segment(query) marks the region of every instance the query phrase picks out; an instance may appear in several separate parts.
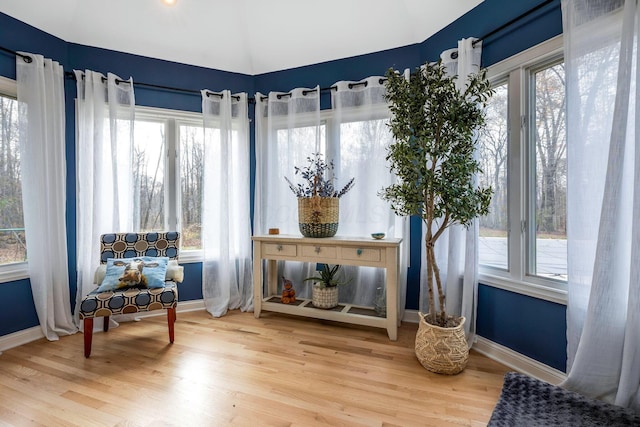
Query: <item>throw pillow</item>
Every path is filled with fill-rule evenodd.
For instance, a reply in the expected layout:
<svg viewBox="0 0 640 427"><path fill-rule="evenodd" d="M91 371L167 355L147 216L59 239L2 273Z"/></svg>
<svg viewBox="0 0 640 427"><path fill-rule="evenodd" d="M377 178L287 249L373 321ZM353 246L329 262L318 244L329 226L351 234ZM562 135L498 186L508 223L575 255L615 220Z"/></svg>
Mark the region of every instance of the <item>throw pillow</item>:
<svg viewBox="0 0 640 427"><path fill-rule="evenodd" d="M131 288L159 288L164 287L164 284L168 261L168 257L144 257L114 259L110 257L107 261L105 276L98 289L99 292L130 289Z"/></svg>
<svg viewBox="0 0 640 427"><path fill-rule="evenodd" d="M179 265L177 260L171 258L168 262L166 272L165 281L173 281L181 283L183 281L184 275L183 266ZM94 274L94 283L98 286L102 284L106 274L106 264L100 264L97 268Z"/></svg>

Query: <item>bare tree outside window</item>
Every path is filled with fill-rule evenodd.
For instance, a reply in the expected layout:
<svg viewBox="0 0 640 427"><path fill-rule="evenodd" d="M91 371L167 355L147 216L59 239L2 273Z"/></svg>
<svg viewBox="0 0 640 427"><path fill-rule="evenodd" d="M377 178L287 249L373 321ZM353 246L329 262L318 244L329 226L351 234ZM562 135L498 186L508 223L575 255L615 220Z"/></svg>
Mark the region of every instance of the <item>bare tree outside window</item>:
<svg viewBox="0 0 640 427"><path fill-rule="evenodd" d="M201 226L203 167L204 132L202 127L181 125L179 145L180 155L180 182L182 226L182 250L194 250L202 248L201 233ZM214 130L206 129L213 132Z"/></svg>
<svg viewBox="0 0 640 427"><path fill-rule="evenodd" d="M565 117L566 110L565 99L565 79L564 64L561 63L541 70L534 73L535 98L535 149L536 155L535 166L536 170L535 181L535 206L536 274L566 280L567 269L566 236L566 228L567 208L566 204L567 186L567 157Z"/></svg>
<svg viewBox="0 0 640 427"><path fill-rule="evenodd" d="M165 128L163 122L155 122L137 121L135 126L133 169L134 188L138 191L136 198L140 220L139 230L143 232L162 231L165 227L165 221L164 217L165 209L164 203L165 187L164 171L165 167Z"/></svg>
<svg viewBox="0 0 640 427"><path fill-rule="evenodd" d="M508 190L507 182L508 130L508 85L504 83L494 87L495 92L488 102L486 116L486 126L479 135L480 141L479 159L483 172L479 177L479 186L484 187L492 186L494 193L489 208L489 214L480 218L479 259L480 264L486 265L503 269L508 269Z"/></svg>
<svg viewBox="0 0 640 427"><path fill-rule="evenodd" d="M20 156L18 137L18 102L14 99L0 95L0 265L27 261L22 198Z"/></svg>

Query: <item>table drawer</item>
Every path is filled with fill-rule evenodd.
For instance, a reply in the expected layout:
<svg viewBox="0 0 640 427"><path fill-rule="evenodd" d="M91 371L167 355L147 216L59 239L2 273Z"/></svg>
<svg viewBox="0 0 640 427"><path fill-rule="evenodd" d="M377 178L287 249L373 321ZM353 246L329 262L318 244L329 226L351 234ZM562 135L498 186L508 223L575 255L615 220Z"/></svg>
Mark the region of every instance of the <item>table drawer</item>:
<svg viewBox="0 0 640 427"><path fill-rule="evenodd" d="M354 260L360 260L373 262L377 262L381 261L381 250L377 248L365 248L346 247L341 249L341 254L343 259Z"/></svg>
<svg viewBox="0 0 640 427"><path fill-rule="evenodd" d="M265 255L295 256L297 256L297 246L294 244L286 244L268 243L264 243L262 247L263 251Z"/></svg>
<svg viewBox="0 0 640 427"><path fill-rule="evenodd" d="M337 249L335 246L319 245L305 245L301 247L302 256L329 259L337 259Z"/></svg>

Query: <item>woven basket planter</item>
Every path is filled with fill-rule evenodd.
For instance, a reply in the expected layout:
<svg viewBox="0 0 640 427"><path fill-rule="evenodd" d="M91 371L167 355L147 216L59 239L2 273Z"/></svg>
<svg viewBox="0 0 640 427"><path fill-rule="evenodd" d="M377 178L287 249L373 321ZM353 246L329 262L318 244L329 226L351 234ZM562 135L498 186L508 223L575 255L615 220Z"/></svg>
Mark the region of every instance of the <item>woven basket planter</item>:
<svg viewBox="0 0 640 427"><path fill-rule="evenodd" d="M328 309L338 306L338 286L328 287L322 287L314 285L312 288L312 302L313 306L317 308Z"/></svg>
<svg viewBox="0 0 640 427"><path fill-rule="evenodd" d="M422 366L428 370L435 373L451 375L458 374L466 367L469 356L469 352L464 330L465 317L462 317L459 325L455 327L445 328L429 324L422 313L419 313L420 317L419 329L416 335L415 346L415 352L418 359Z"/></svg>
<svg viewBox="0 0 640 427"><path fill-rule="evenodd" d="M299 229L303 236L317 238L332 237L337 233L339 217L339 198L335 197L317 197L298 198Z"/></svg>

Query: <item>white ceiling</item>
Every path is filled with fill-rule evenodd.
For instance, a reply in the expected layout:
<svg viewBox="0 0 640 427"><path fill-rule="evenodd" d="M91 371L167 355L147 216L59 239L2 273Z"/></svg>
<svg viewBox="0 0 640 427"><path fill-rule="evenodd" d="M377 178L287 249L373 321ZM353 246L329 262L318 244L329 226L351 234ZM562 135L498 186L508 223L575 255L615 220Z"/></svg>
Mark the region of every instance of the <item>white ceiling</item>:
<svg viewBox="0 0 640 427"><path fill-rule="evenodd" d="M479 4L482 0L180 0L173 6L166 6L159 0L0 0L0 11L69 42L217 69L254 75L394 48L421 42Z"/></svg>

